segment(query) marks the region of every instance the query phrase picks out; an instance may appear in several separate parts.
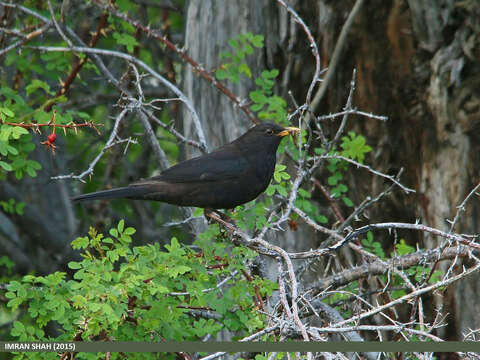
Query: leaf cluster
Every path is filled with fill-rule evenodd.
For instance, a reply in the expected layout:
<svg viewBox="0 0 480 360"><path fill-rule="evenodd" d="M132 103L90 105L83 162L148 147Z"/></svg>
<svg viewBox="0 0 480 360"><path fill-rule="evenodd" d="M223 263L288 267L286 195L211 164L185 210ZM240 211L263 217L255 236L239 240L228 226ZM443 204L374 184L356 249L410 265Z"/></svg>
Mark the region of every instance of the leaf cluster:
<svg viewBox="0 0 480 360"><path fill-rule="evenodd" d="M223 242L213 243L211 238L222 238L218 226L211 226L194 244L201 250L195 251L182 245L174 237L163 251L159 244L132 247L131 243L136 229L125 227L121 220L117 227L110 229L108 238L91 227L88 236L78 238L72 242L73 249L81 250L82 261L70 261L68 265L73 272L73 277L69 280L65 272L58 272L45 276L26 275L21 280L10 282L6 296L9 300L7 306L13 310L24 308L32 323L26 327L20 320L15 322L11 333L18 341L69 341L78 336L84 340L151 341L176 340L198 340L207 334L215 335L220 330L227 329L241 335L262 327L264 317L259 314L253 299L256 290L263 296L270 295L275 288L275 284L257 277L247 281L242 275L242 271L247 271L245 264L257 254L245 248L228 249ZM51 320L56 323L60 333L56 338L47 334L46 327ZM222 287L216 286L220 278L231 277ZM204 311L205 316L191 314L198 310Z"/></svg>

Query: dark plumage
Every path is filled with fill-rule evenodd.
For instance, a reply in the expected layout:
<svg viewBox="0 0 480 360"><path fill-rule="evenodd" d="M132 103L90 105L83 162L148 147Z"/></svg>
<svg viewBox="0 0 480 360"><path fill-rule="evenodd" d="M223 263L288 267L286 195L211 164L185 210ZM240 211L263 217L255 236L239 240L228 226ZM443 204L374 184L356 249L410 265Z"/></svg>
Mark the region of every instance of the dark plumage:
<svg viewBox="0 0 480 360"><path fill-rule="evenodd" d="M277 148L284 136L297 133L299 129L289 127L285 128L273 123L263 123L253 127L237 139L207 154L182 162L163 171L160 175L135 182L126 187L90 193L77 196L71 200L78 201L101 199L123 198L160 201L180 206L193 206L202 208L221 209L230 209L254 199L266 189L270 182L275 168Z"/></svg>

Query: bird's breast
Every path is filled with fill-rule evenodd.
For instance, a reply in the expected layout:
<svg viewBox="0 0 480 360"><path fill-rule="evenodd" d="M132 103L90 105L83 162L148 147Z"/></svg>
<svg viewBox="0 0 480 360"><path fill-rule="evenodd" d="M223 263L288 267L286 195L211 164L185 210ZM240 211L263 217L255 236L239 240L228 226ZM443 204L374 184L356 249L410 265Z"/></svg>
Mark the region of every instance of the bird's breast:
<svg viewBox="0 0 480 360"><path fill-rule="evenodd" d="M266 156L262 158L261 154L258 155L260 156L256 156L253 161L251 161L253 171L253 175L256 179L259 186L266 188L270 182L274 172L276 160L275 154Z"/></svg>

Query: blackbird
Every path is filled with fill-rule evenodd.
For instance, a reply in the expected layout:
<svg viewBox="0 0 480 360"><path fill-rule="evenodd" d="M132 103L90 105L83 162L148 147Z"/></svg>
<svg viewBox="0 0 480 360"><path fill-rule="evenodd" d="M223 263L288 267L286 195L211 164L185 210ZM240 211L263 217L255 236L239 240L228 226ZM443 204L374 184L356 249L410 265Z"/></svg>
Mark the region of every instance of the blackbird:
<svg viewBox="0 0 480 360"><path fill-rule="evenodd" d="M122 198L159 201L181 206L191 206L210 209L231 209L254 199L266 189L270 182L274 172L276 160L276 152L282 138L290 134L294 135L300 131L298 128L281 126L273 123L263 123L253 127L237 139L207 154L181 162L163 171L160 175L138 181L124 187L84 194L72 198L73 201L83 201L88 200Z"/></svg>

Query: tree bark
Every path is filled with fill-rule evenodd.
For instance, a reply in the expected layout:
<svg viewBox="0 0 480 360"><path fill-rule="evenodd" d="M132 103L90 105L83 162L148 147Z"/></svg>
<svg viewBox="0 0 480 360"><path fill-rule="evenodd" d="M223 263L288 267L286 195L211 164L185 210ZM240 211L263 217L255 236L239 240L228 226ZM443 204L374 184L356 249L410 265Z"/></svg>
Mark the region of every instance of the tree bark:
<svg viewBox="0 0 480 360"><path fill-rule="evenodd" d="M370 216L377 220L414 221L418 218L424 224L448 231L450 226L446 219L454 220L458 206L478 181L478 161L479 145L477 132L480 118L480 50L480 27L477 20L480 13L480 4L476 2L390 0L367 2L351 31L345 53L322 109L326 112L335 111L341 104L340 95L348 79L348 74L354 66L358 72L355 105L360 109L390 117L386 123L369 120L355 119L353 126L359 132L368 135L368 143L375 147L373 167L392 174L402 167L406 169L402 182L418 190L416 195L406 197L397 192ZM464 333L480 326L480 314L478 307L478 279L470 278L461 282L441 297L435 297L435 304L449 314L446 327L438 334L451 340L461 340ZM324 56L327 63L339 30L335 25L344 12L345 3L321 1L319 7L326 25L318 29ZM479 225L475 215L478 214L478 201L471 199L454 231L461 233L474 234L479 232ZM428 235L418 238L402 233L410 244L418 243L425 248L438 247L438 239ZM357 192L377 193L379 184L374 180L370 185L358 177L353 180ZM446 264L438 267L445 270Z"/></svg>

